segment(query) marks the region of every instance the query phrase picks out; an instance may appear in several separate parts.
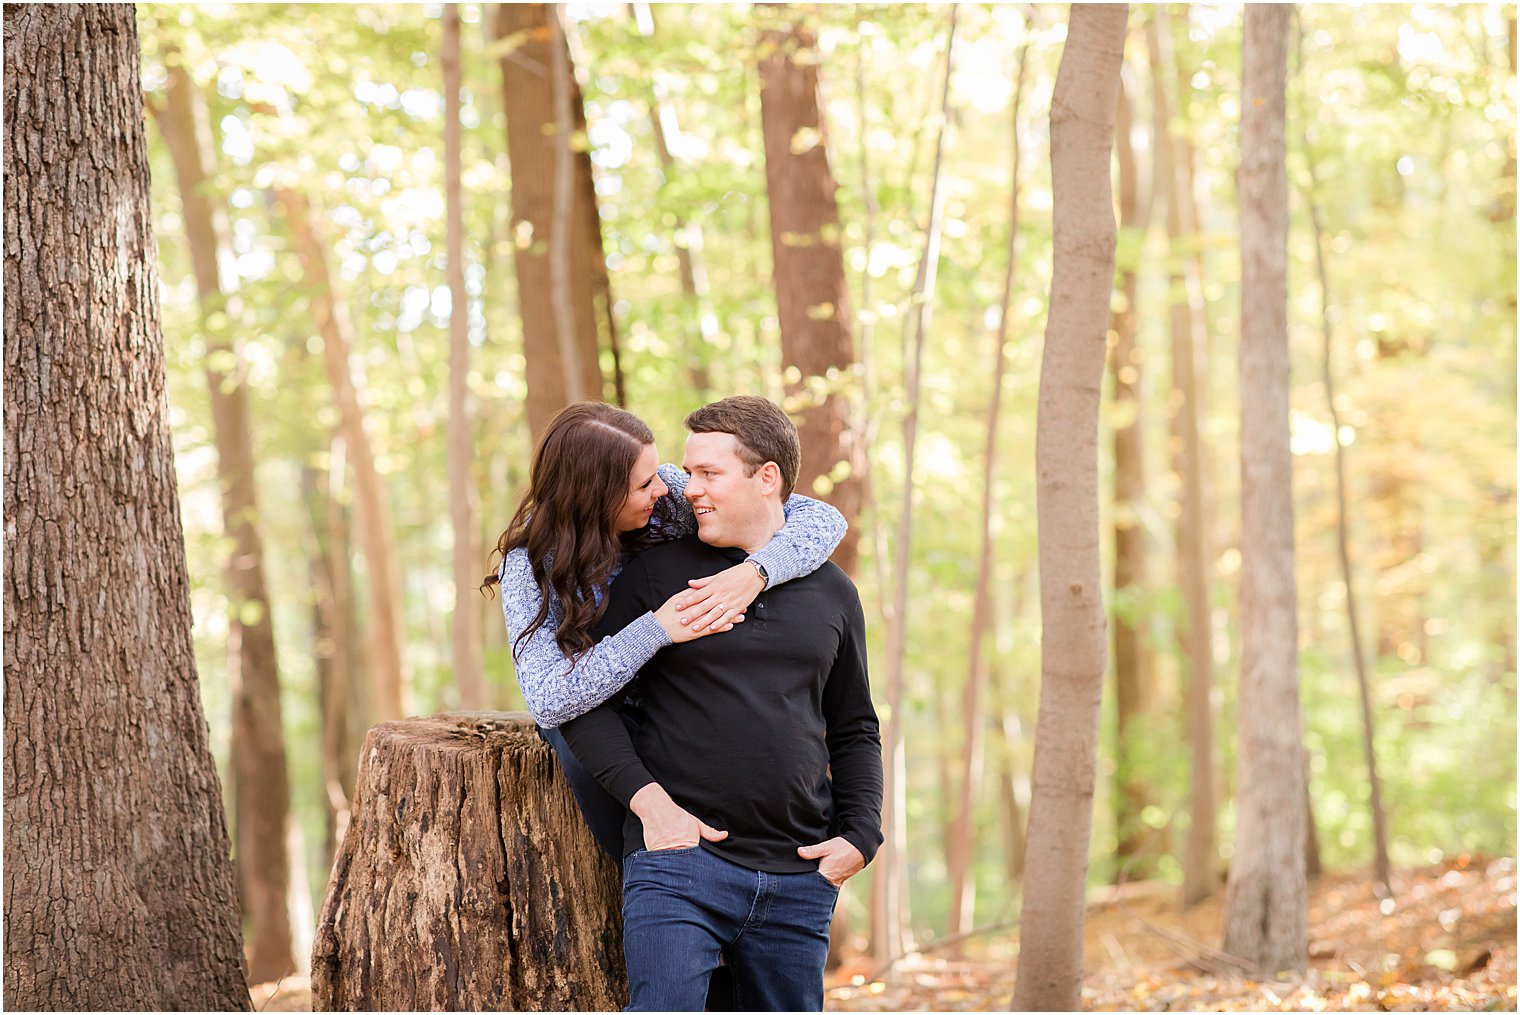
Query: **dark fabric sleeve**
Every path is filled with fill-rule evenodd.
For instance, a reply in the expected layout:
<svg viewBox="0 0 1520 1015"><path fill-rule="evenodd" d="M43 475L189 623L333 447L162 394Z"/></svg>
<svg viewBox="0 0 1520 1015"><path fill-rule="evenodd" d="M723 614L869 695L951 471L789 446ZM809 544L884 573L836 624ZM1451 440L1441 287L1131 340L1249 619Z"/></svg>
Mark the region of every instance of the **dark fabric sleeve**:
<svg viewBox="0 0 1520 1015"><path fill-rule="evenodd" d="M622 718L618 696L559 727L573 754L609 793L626 807L633 796L645 786L656 781L645 768L636 751L629 730ZM608 607L593 629L593 636L616 631L650 610L651 582L647 568L639 557L634 557L607 591Z"/></svg>
<svg viewBox="0 0 1520 1015"><path fill-rule="evenodd" d="M856 846L869 864L882 842L881 815L883 792L882 748L878 720L871 699L868 677L864 617L858 594L851 585L842 642L832 670L823 691L822 706L827 728L826 741L829 752L834 806L833 832Z"/></svg>

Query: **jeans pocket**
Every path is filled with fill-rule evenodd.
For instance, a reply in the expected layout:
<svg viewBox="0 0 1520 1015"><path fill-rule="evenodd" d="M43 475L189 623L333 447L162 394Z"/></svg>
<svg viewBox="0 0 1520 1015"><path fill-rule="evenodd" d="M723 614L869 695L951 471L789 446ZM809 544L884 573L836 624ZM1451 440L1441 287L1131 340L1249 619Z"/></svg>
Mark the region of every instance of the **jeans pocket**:
<svg viewBox="0 0 1520 1015"><path fill-rule="evenodd" d="M836 893L840 891L841 886L836 885L820 872L816 870L812 872L814 876L831 890Z"/></svg>
<svg viewBox="0 0 1520 1015"><path fill-rule="evenodd" d="M646 849L638 851L638 854L647 857L662 857L689 854L699 849L700 845L694 845L690 846L658 849Z"/></svg>

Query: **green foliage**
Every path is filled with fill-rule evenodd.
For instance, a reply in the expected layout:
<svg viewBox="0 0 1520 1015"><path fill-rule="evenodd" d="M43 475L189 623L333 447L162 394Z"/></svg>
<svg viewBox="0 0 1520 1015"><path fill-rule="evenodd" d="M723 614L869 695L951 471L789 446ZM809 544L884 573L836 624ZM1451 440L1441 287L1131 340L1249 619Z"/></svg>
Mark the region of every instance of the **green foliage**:
<svg viewBox="0 0 1520 1015"><path fill-rule="evenodd" d="M1397 863L1461 851L1511 852L1515 835L1515 386L1514 79L1501 7L1307 6L1290 99L1292 393L1303 699L1320 835L1330 864L1364 864L1370 855L1359 715L1335 540L1333 442L1321 381L1320 294L1303 191L1310 179L1326 217L1338 406L1348 453L1352 561L1374 675L1379 747ZM403 562L406 643L423 712L455 703L447 634L454 604L445 495L448 352L439 5L143 6L139 10L148 97L162 88L165 60L181 59L208 96L219 164L211 186L228 219L238 295L214 321L198 314L170 160L149 125L172 407L204 698L219 760L228 750L227 608L205 364L208 328L238 334L248 361L261 508L298 813L309 845L319 841L323 816L312 624L312 508L297 496L304 467L328 475L336 417L311 310L273 187L307 193L326 232L337 290L353 320L371 432ZM951 814L979 537L983 439L1009 232L1013 60L1027 38L1031 64L1024 102L1020 225L994 499L996 617L992 664L1022 733L1006 744L993 698L978 837L979 922L1007 913L1016 887L1006 878L995 772L1006 757L1025 805L1040 675L1033 439L1050 257L1049 101L1065 31L1060 8L963 8L947 160L945 233L923 381L906 673L912 901L920 933L944 928L944 832ZM630 407L651 423L665 459L679 459L683 414L713 395L782 392L755 64L768 7L656 5L654 34L643 36L623 8L571 8ZM806 9L816 33L845 254L869 400L872 501L862 517L861 585L880 673L893 527L903 482L903 328L927 210L947 7L866 3ZM1232 778L1239 516L1234 348L1239 289L1234 198L1240 43L1238 8L1170 9L1170 27L1186 85L1172 127L1195 147L1209 336L1205 437L1210 446L1222 781ZM481 549L493 544L521 492L529 459L500 78L482 5L464 4L464 188ZM1158 794L1147 820L1178 844L1187 819L1175 577L1164 237L1157 223L1124 239L1138 271L1150 580L1146 590L1110 599L1114 615L1141 623L1153 656L1157 718L1136 744L1137 771ZM1105 712L1091 877L1113 878L1113 715ZM486 619L488 675L500 706L519 706L496 600L470 600ZM1141 87L1135 115L1143 181L1149 171L1149 75L1138 7L1128 57ZM678 253L698 231L711 291L700 301L682 292ZM659 98L674 162L660 164L650 115ZM716 338L701 339L702 312L716 320ZM863 927L864 891L847 902ZM313 891L327 875L313 849ZM1106 428L1098 452L1111 475Z"/></svg>

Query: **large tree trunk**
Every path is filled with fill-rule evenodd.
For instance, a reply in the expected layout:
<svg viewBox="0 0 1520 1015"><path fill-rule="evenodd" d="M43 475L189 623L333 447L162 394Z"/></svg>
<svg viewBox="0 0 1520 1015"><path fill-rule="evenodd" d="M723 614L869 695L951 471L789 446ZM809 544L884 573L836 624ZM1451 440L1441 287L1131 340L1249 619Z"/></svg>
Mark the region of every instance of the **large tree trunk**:
<svg viewBox="0 0 1520 1015"><path fill-rule="evenodd" d="M313 958L313 1010L617 1010L626 1002L618 871L596 845L549 748L521 713L456 713L378 725L366 737L352 822L335 861L321 915Z"/></svg>
<svg viewBox="0 0 1520 1015"><path fill-rule="evenodd" d="M1228 886L1223 947L1266 973L1305 967L1307 956L1307 890L1304 866L1304 760L1298 692L1296 602L1289 418L1289 366L1287 324L1287 263L1288 197L1285 158L1285 85L1290 6L1251 5L1245 11L1240 187L1242 264L1240 362L1242 543L1241 586L1242 669L1238 711L1239 742L1236 787L1236 839Z"/></svg>
<svg viewBox="0 0 1520 1015"><path fill-rule="evenodd" d="M4 493L6 576L4 587L4 1001L13 1009L248 1009L234 871L195 670L189 592L169 424L134 7L128 5L17 5L5 16L4 269Z"/></svg>
<svg viewBox="0 0 1520 1015"><path fill-rule="evenodd" d="M958 6L952 6L947 34L945 71L941 93L941 114L932 173L929 217L904 332L907 413L904 419L904 471L896 537L891 615L887 635L887 714L883 734L886 763L884 767L883 846L876 859L873 877L872 949L878 962L893 963L912 945L906 877L906 770L904 736L904 675L912 526L913 477L921 388L921 363L935 294L945 198L942 176L945 136L948 128Z"/></svg>
<svg viewBox="0 0 1520 1015"><path fill-rule="evenodd" d="M862 503L865 455L855 355L834 178L827 154L827 131L819 95L818 55L814 35L796 21L764 33L760 64L761 108L776 293L788 411L798 418L803 453L797 486L798 492L824 498L852 523L832 559L848 573L854 574L858 556L858 519Z"/></svg>
<svg viewBox="0 0 1520 1015"><path fill-rule="evenodd" d="M476 519L477 485L473 476L473 431L469 385L468 297L465 281L460 95L461 81L460 29L458 4L447 4L444 13L443 71L445 98L445 167L447 202L447 248L448 279L451 295L448 442L448 466L453 542L453 566L455 597L452 628L453 662L462 706L471 710L488 705L482 650L481 599L477 592L481 572Z"/></svg>
<svg viewBox="0 0 1520 1015"><path fill-rule="evenodd" d="M1147 591L1145 530L1140 517L1145 498L1142 414L1143 398L1143 357L1137 346L1139 274L1155 181L1142 199L1137 161L1132 140L1135 83L1130 75L1122 76L1115 133L1119 186L1119 299L1112 314L1111 329L1115 339L1109 362L1113 379L1113 418L1114 494L1113 521L1115 621L1113 638L1116 711L1116 766L1114 789L1118 868L1116 874L1120 879L1150 877L1158 854L1157 832L1146 827L1141 816L1155 795L1138 771L1141 745L1154 724L1151 661L1143 624Z"/></svg>
<svg viewBox="0 0 1520 1015"><path fill-rule="evenodd" d="M582 102L554 4L496 4L496 33L508 49L501 57L511 175L512 230L526 366L528 422L536 438L555 414L570 402L604 397L598 353L603 340L613 342L611 303L589 154L576 140L587 130Z"/></svg>
<svg viewBox="0 0 1520 1015"><path fill-rule="evenodd" d="M1205 489L1206 463L1200 424L1205 383L1202 294L1194 299L1195 280L1189 277L1191 249L1195 241L1191 226L1191 173L1186 152L1173 136L1166 74L1174 66L1171 31L1164 8L1157 7L1147 33L1151 55L1157 174L1165 193L1173 400L1172 431L1175 441L1174 467L1179 479L1179 510L1175 530L1178 579L1185 605L1179 639L1186 682L1186 727L1190 755L1189 822L1183 857L1183 901L1190 906L1212 894L1217 888L1216 814L1213 684L1213 653L1208 578L1211 556Z"/></svg>
<svg viewBox="0 0 1520 1015"><path fill-rule="evenodd" d="M296 944L291 909L291 870L300 870L304 859L289 854L286 846L293 832L278 669L268 593L264 574L245 365L233 322L237 316L236 280L224 278L218 266L230 259L225 215L208 190L216 166L206 102L175 52L170 54L163 104L150 107L166 141L175 170L196 287L201 329L207 342L206 374L209 387L224 532L233 542L226 570L229 587L228 633L232 715L233 820L242 907L249 931L249 976L252 983L271 981L304 967L307 949Z"/></svg>
<svg viewBox="0 0 1520 1015"><path fill-rule="evenodd" d="M1006 348L1020 243L1019 191L1022 149L1019 128L1030 43L1026 40L1020 50L1011 113L1012 153L1010 173L1010 229L998 327L993 344L992 385L984 438L980 544L970 637L970 655L962 707L962 745L958 801L955 809L948 860L951 895L947 934L966 935L973 929L975 905L975 830L974 813L983 771L985 716L980 702L992 668L987 656L988 643L995 643L992 576L996 548L993 530L995 485L997 474L997 435L1007 360Z"/></svg>
<svg viewBox="0 0 1520 1015"><path fill-rule="evenodd" d="M274 192L285 213L310 297L315 327L322 340L324 363L340 413L340 425L352 471L361 547L368 567L365 585L369 608L369 662L374 692L371 702L376 717L383 720L401 718L412 711L411 677L402 650L401 592L392 531L381 482L367 434L363 396L350 369L349 357L354 330L345 305L332 286L323 239L306 197L280 187Z"/></svg>
<svg viewBox="0 0 1520 1015"><path fill-rule="evenodd" d="M1051 163L1054 186L1052 288L1041 375L1036 452L1042 630L1042 679L1036 734L1015 1008L1026 1010L1076 1010L1080 1008L1085 891L1096 775L1096 747L1107 648L1098 529L1098 426L1116 242L1110 165L1128 5L1072 5L1066 42L1051 103Z"/></svg>

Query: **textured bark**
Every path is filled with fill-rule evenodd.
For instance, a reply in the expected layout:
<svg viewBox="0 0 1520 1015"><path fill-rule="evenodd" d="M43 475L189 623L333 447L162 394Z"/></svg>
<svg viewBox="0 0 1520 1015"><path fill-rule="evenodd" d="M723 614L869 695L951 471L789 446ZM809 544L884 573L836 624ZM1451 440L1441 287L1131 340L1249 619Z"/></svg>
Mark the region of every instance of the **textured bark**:
<svg viewBox="0 0 1520 1015"><path fill-rule="evenodd" d="M461 79L460 30L458 4L446 4L444 14L443 72L445 99L445 166L447 205L447 248L448 280L451 294L448 442L448 466L452 528L455 599L452 622L453 664L462 706L470 710L487 707L487 694L482 651L482 601L478 594L480 553L477 526L477 487L472 468L474 458L472 413L469 386L468 296L465 281L460 95Z"/></svg>
<svg viewBox="0 0 1520 1015"><path fill-rule="evenodd" d="M1186 685L1186 729L1190 756L1189 823L1183 858L1183 902L1191 906L1212 894L1218 887L1216 776L1213 697L1214 671L1208 579L1211 556L1205 486L1207 466L1200 425L1206 382L1204 320L1201 292L1189 274L1196 237L1191 220L1191 172L1186 151L1170 130L1171 104L1167 84L1168 71L1175 65L1166 10L1157 6L1147 33L1153 68L1153 97L1158 177L1165 194L1168 255L1169 324L1171 344L1174 468L1179 480L1179 510L1175 530L1178 581L1184 605L1179 634Z"/></svg>
<svg viewBox="0 0 1520 1015"><path fill-rule="evenodd" d="M1042 622L1042 678L1035 742L1019 964L1013 1007L1022 1010L1076 1010L1080 1008L1085 891L1096 775L1096 748L1107 648L1100 556L1098 477L1098 426L1116 243L1110 165L1128 5L1072 5L1067 36L1051 104L1051 166L1053 182L1053 277L1041 373L1036 447L1038 535Z"/></svg>
<svg viewBox="0 0 1520 1015"><path fill-rule="evenodd" d="M195 671L189 594L168 415L135 14L131 5L12 5L5 13L4 500L6 568L4 591L4 1001L11 1009L247 1009L233 864Z"/></svg>
<svg viewBox="0 0 1520 1015"><path fill-rule="evenodd" d="M174 163L197 294L200 327L207 344L206 375L209 388L224 534L231 538L231 554L226 567L229 594L228 631L232 716L233 826L242 908L247 923L250 983L268 982L304 967L306 949L297 947L291 911L292 870L300 870L304 859L287 852L293 828L272 613L264 572L245 362L231 322L237 315L236 279L224 277L218 266L231 261L225 214L209 190L215 171L215 152L206 102L181 62L171 52L163 103L151 107Z"/></svg>
<svg viewBox="0 0 1520 1015"><path fill-rule="evenodd" d="M1307 890L1304 865L1304 760L1298 692L1296 603L1289 419L1289 365L1287 323L1287 266L1288 198L1285 159L1285 79L1290 5L1246 7L1240 168L1237 175L1240 197L1242 262L1240 364L1242 544L1240 609L1242 634L1236 791L1236 840L1228 884L1223 947L1266 973L1305 968L1307 957Z"/></svg>
<svg viewBox="0 0 1520 1015"><path fill-rule="evenodd" d="M1135 83L1130 75L1122 76L1115 132L1119 186L1119 228L1124 236L1119 263L1119 298L1111 320L1112 341L1114 494L1113 522L1115 617L1113 640L1116 705L1116 765L1114 795L1119 879L1149 878L1161 849L1159 833L1143 824L1142 815L1155 793L1137 773L1140 738L1154 726L1151 660L1141 623L1140 604L1147 591L1145 530L1139 519L1146 495L1142 424L1143 358L1136 344L1139 288L1138 265L1144 244L1154 186L1142 197L1138 166L1132 139Z"/></svg>
<svg viewBox="0 0 1520 1015"><path fill-rule="evenodd" d="M782 361L786 377L786 408L797 420L802 449L797 491L829 501L851 524L832 560L853 575L858 559L858 520L863 498L865 446L859 388L834 177L827 152L828 137L820 97L816 38L795 19L764 34L759 65L762 127Z"/></svg>
<svg viewBox="0 0 1520 1015"><path fill-rule="evenodd" d="M887 638L887 714L883 731L885 757L883 822L884 842L874 862L872 946L878 963L895 963L911 946L908 894L906 888L906 770L904 740L904 675L912 528L913 474L921 390L921 362L935 294L945 198L942 174L944 148L950 116L950 91L954 62L958 6L952 6L947 33L945 71L941 93L941 109L931 181L930 211L903 337L907 410L903 423L904 469L893 564L894 582Z"/></svg>
<svg viewBox="0 0 1520 1015"><path fill-rule="evenodd" d="M993 530L997 468L997 438L1005 373L1009 323L1020 244L1019 188L1022 149L1019 128L1030 44L1026 41L1020 50L1011 112L1010 225L999 321L993 344L992 385L984 438L981 516L981 537L970 636L970 656L962 705L962 744L958 798L950 841L948 861L951 896L947 934L966 935L973 929L975 904L975 833L974 812L982 777L984 757L982 695L989 678L988 642L995 642L995 618L992 599L992 575L996 549Z"/></svg>
<svg viewBox="0 0 1520 1015"><path fill-rule="evenodd" d="M354 330L346 306L332 286L324 240L306 197L282 187L274 193L283 208L310 297L314 324L322 340L324 363L340 413L340 425L352 471L361 547L368 567L365 585L369 610L368 660L373 688L371 704L378 719L395 719L409 714L412 708L411 678L402 649L401 591L392 530L382 486L366 430L364 398L350 369L349 358Z"/></svg>
<svg viewBox="0 0 1520 1015"><path fill-rule="evenodd" d="M376 726L366 738L352 823L336 857L319 923L313 959L312 993L314 1010L617 1010L626 1002L618 872L594 841L549 749L524 713L451 713Z"/></svg>
<svg viewBox="0 0 1520 1015"><path fill-rule="evenodd" d="M598 350L604 337L610 344L614 337L610 296L589 154L579 141L586 129L581 93L574 79L553 4L496 4L496 33L509 50L501 56L511 174L512 232L526 363L527 415L532 432L538 436L556 412L571 402L604 397ZM559 165L564 149L561 142L574 148L568 174ZM556 102L569 108L568 136L556 111ZM561 243L564 250L560 272L552 263Z"/></svg>

